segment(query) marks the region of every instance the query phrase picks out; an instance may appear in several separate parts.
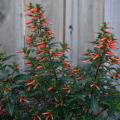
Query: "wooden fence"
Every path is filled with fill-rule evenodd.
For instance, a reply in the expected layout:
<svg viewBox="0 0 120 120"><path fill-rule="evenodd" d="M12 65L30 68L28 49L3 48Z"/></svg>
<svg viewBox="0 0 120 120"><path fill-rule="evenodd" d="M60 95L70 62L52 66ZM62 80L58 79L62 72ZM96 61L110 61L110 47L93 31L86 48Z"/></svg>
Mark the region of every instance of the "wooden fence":
<svg viewBox="0 0 120 120"><path fill-rule="evenodd" d="M2 12L6 15L6 17L1 25L0 23L0 44L3 44L3 49L11 53L23 47L24 46L25 28L25 22L24 11L25 5L26 5L30 2L37 3L41 3L46 11L46 15L49 20L53 23L51 27L55 33L56 39L56 40L61 42L66 41L71 47L71 51L69 55L70 60L72 61L73 65L80 64L80 59L81 53L85 51L88 47L93 47L88 43L95 40L96 34L98 32L100 24L105 20L109 22L112 27L114 27L114 29L113 30L119 41L120 37L120 13L119 15L120 7L120 0L10 0L1 0L0 3L0 16ZM9 11L6 7L1 7L1 3L3 4L2 6L6 6L7 3L9 7ZM19 60L22 65L23 61L19 56ZM4 12L6 10L9 12Z"/></svg>

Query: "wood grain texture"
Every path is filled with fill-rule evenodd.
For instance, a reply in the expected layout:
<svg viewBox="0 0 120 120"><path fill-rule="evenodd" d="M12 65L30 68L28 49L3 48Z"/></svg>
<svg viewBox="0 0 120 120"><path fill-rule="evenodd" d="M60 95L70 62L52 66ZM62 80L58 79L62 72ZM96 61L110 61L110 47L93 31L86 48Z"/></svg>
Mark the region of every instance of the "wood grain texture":
<svg viewBox="0 0 120 120"><path fill-rule="evenodd" d="M120 9L120 0L106 0L105 3L105 22L106 20L113 29L112 30L114 33L117 39L119 44L118 43L118 47L119 49L116 51L119 55L120 56L120 13L119 15Z"/></svg>

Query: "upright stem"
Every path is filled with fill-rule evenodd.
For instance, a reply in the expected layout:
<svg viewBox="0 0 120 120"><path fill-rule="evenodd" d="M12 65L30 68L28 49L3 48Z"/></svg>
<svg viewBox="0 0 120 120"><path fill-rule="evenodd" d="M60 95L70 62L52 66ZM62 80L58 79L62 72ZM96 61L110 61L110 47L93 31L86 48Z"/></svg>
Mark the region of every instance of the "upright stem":
<svg viewBox="0 0 120 120"><path fill-rule="evenodd" d="M54 88L55 86L55 81L59 80L58 79L57 74L55 70L54 65L50 52L48 50L49 58L52 69L55 79L54 84Z"/></svg>
<svg viewBox="0 0 120 120"><path fill-rule="evenodd" d="M97 74L98 76L99 69L102 63L101 61L97 68L95 76L95 81L97 78Z"/></svg>

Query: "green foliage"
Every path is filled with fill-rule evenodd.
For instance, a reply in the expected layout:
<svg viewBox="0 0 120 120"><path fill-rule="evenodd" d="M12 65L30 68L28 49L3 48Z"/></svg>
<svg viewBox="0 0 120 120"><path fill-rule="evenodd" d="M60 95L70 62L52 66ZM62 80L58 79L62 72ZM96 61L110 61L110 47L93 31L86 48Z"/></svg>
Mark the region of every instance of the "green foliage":
<svg viewBox="0 0 120 120"><path fill-rule="evenodd" d="M116 88L116 82L120 77L120 60L118 56L112 51L117 48L116 46L117 42L113 34L109 30L109 28L106 23L103 24L99 33L98 34L98 38L93 42L94 46L93 50L88 49L88 51L83 54L83 66L72 67L67 56L69 49L68 45L65 43L56 43L54 35L49 26L48 22L45 17L44 11L42 9L41 5L38 4L35 6L30 3L26 13L30 20L26 22L29 33L26 39L27 46L21 50L17 52L22 54L25 61L25 68L24 72L19 72L17 64L10 64L6 63L9 57L4 56L4 54L0 55L0 94L1 101L0 102L0 110L3 112L0 112L0 119L6 120L8 119L13 120L22 120L26 119L33 120L106 120L110 117L115 117L115 113L120 111L120 94ZM107 113L105 117L102 117L103 112Z"/></svg>
<svg viewBox="0 0 120 120"><path fill-rule="evenodd" d="M16 111L15 111L17 106L18 108L19 95L19 91L21 88L22 87L18 84L17 83L18 81L14 79L19 73L19 68L17 64L15 63L11 63L11 60L10 59L14 56L12 55L13 56L8 56L4 53L0 53L0 119L9 119L13 117L14 116L15 116Z"/></svg>

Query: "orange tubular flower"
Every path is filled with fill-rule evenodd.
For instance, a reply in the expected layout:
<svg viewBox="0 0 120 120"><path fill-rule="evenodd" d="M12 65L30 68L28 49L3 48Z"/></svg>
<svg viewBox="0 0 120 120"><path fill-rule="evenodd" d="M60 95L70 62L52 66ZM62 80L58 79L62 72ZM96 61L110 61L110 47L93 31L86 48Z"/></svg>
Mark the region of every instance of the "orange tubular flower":
<svg viewBox="0 0 120 120"><path fill-rule="evenodd" d="M111 60L117 64L119 65L120 63L120 59L118 58L113 58L112 56Z"/></svg>
<svg viewBox="0 0 120 120"><path fill-rule="evenodd" d="M45 19L45 17L46 19L45 14L41 14L40 18L43 19Z"/></svg>
<svg viewBox="0 0 120 120"><path fill-rule="evenodd" d="M101 39L102 43L106 43L109 39L106 37L105 36L102 40Z"/></svg>
<svg viewBox="0 0 120 120"><path fill-rule="evenodd" d="M91 62L91 59L88 59L81 62L84 64L86 64Z"/></svg>
<svg viewBox="0 0 120 120"><path fill-rule="evenodd" d="M41 57L40 62L42 62L46 61L46 58L42 58Z"/></svg>
<svg viewBox="0 0 120 120"><path fill-rule="evenodd" d="M39 29L38 28L38 27L33 25L31 28L32 30L30 31L34 32Z"/></svg>
<svg viewBox="0 0 120 120"><path fill-rule="evenodd" d="M94 82L92 85L91 83L91 88L95 89L100 90L100 89Z"/></svg>
<svg viewBox="0 0 120 120"><path fill-rule="evenodd" d="M29 102L25 97L20 97L20 103Z"/></svg>
<svg viewBox="0 0 120 120"><path fill-rule="evenodd" d="M27 44L31 44L33 42L33 38L32 37L28 37L26 40Z"/></svg>
<svg viewBox="0 0 120 120"><path fill-rule="evenodd" d="M57 52L59 53L54 53L53 57L56 58L62 57L64 54L64 52Z"/></svg>
<svg viewBox="0 0 120 120"><path fill-rule="evenodd" d="M38 48L42 49L45 48L46 48L46 43L43 41L42 41L38 43Z"/></svg>
<svg viewBox="0 0 120 120"><path fill-rule="evenodd" d="M70 93L71 91L69 87L68 88L66 84L64 84L63 89L65 92Z"/></svg>
<svg viewBox="0 0 120 120"><path fill-rule="evenodd" d="M48 51L43 50L39 50L38 53L40 53L42 55L46 53Z"/></svg>
<svg viewBox="0 0 120 120"><path fill-rule="evenodd" d="M31 12L34 14L38 14L41 13L39 8L34 8L32 10L31 8Z"/></svg>
<svg viewBox="0 0 120 120"><path fill-rule="evenodd" d="M32 67L33 66L31 61L30 60L26 60L25 63L27 65L30 67Z"/></svg>
<svg viewBox="0 0 120 120"><path fill-rule="evenodd" d="M84 52L82 55L82 56L86 56L90 54L88 52Z"/></svg>
<svg viewBox="0 0 120 120"><path fill-rule="evenodd" d="M73 69L72 72L74 74L79 74L81 72L79 70L75 69Z"/></svg>
<svg viewBox="0 0 120 120"><path fill-rule="evenodd" d="M103 45L103 44L100 45L96 47L99 49L100 49L104 46Z"/></svg>
<svg viewBox="0 0 120 120"><path fill-rule="evenodd" d="M45 20L42 24L42 27L46 27L48 24L47 20L46 22Z"/></svg>
<svg viewBox="0 0 120 120"><path fill-rule="evenodd" d="M18 71L23 69L19 66L16 66L16 70L18 70Z"/></svg>
<svg viewBox="0 0 120 120"><path fill-rule="evenodd" d="M117 48L117 42L116 41L112 41L112 40L108 43L108 47L112 50L116 50Z"/></svg>
<svg viewBox="0 0 120 120"><path fill-rule="evenodd" d="M53 92L55 90L54 87L49 87L48 90L48 92Z"/></svg>
<svg viewBox="0 0 120 120"><path fill-rule="evenodd" d="M67 69L71 69L71 66L69 61L64 60L62 61L65 66Z"/></svg>
<svg viewBox="0 0 120 120"><path fill-rule="evenodd" d="M79 81L83 79L80 77L77 78L78 82Z"/></svg>
<svg viewBox="0 0 120 120"><path fill-rule="evenodd" d="M29 60L26 60L25 62L26 64L30 64L33 63Z"/></svg>
<svg viewBox="0 0 120 120"><path fill-rule="evenodd" d="M46 119L44 120L53 120L53 114L51 112L47 112L42 114L46 116Z"/></svg>
<svg viewBox="0 0 120 120"><path fill-rule="evenodd" d="M109 55L114 55L115 57L116 53L109 51L105 53Z"/></svg>
<svg viewBox="0 0 120 120"><path fill-rule="evenodd" d="M36 83L37 82L33 79L34 80L30 80L27 84L27 86L30 86Z"/></svg>
<svg viewBox="0 0 120 120"><path fill-rule="evenodd" d="M98 49L100 49L104 47L109 39L106 37L105 37L101 40L100 45L97 46Z"/></svg>
<svg viewBox="0 0 120 120"><path fill-rule="evenodd" d="M39 86L40 85L36 83L34 87L34 90L38 88Z"/></svg>
<svg viewBox="0 0 120 120"><path fill-rule="evenodd" d="M112 33L109 29L106 29L105 32L109 34L113 34Z"/></svg>
<svg viewBox="0 0 120 120"><path fill-rule="evenodd" d="M40 64L37 68L37 70L42 70L43 68L42 64L41 66Z"/></svg>
<svg viewBox="0 0 120 120"><path fill-rule="evenodd" d="M93 54L93 60L94 60L100 57L100 55L98 54Z"/></svg>
<svg viewBox="0 0 120 120"><path fill-rule="evenodd" d="M32 16L32 20L37 20L37 17L36 16Z"/></svg>

